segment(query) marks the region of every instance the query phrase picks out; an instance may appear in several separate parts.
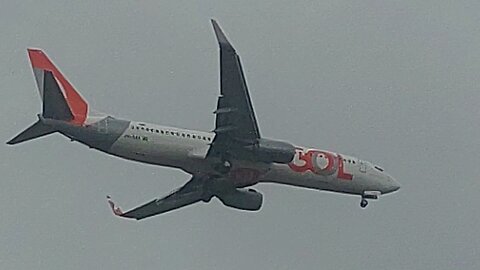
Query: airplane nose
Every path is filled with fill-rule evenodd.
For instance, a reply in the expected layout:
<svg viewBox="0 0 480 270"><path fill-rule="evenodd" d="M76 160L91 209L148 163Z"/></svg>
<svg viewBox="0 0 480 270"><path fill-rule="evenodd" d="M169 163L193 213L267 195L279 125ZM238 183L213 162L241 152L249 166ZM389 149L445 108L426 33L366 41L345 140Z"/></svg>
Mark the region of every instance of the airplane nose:
<svg viewBox="0 0 480 270"><path fill-rule="evenodd" d="M400 184L392 177L388 175L388 179L389 185L387 192L387 193L394 192L400 189Z"/></svg>
<svg viewBox="0 0 480 270"><path fill-rule="evenodd" d="M393 180L394 184L392 186L393 191L396 191L400 189L400 184L395 180Z"/></svg>

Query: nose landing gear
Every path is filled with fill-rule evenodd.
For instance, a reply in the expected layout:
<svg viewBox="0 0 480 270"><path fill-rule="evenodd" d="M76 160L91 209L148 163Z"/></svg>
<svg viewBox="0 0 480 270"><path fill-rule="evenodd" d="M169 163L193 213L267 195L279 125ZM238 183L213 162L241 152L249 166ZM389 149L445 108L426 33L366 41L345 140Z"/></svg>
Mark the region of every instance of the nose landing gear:
<svg viewBox="0 0 480 270"><path fill-rule="evenodd" d="M367 207L368 203L369 202L365 199L363 197L360 203L360 207L363 208Z"/></svg>
<svg viewBox="0 0 480 270"><path fill-rule="evenodd" d="M368 204L367 198L368 199L373 199L375 200L379 198L381 194L381 192L379 191L364 191L361 198L360 207L362 208L366 208Z"/></svg>

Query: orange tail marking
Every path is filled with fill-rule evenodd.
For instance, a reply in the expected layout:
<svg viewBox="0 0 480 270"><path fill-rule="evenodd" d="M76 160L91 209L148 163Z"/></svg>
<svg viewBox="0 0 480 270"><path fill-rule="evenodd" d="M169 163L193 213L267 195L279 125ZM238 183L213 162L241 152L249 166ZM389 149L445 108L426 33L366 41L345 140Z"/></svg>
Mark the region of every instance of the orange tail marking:
<svg viewBox="0 0 480 270"><path fill-rule="evenodd" d="M72 113L73 114L73 118L72 122L80 125L84 123L87 117L88 109L88 104L75 89L57 68L44 52L38 49L28 49L29 57L33 68L38 69L44 70L51 71L60 84L64 91L65 97Z"/></svg>

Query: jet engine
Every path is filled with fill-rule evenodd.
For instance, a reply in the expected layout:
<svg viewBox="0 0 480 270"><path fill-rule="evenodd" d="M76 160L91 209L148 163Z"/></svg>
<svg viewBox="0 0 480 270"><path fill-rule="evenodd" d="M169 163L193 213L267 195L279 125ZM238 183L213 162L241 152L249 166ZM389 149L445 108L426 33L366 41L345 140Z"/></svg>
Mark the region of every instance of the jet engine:
<svg viewBox="0 0 480 270"><path fill-rule="evenodd" d="M285 164L291 162L295 155L296 151L294 146L289 143L285 142L266 139L261 138L255 145L246 147L251 151L252 151L254 155L257 160L269 163L272 162Z"/></svg>
<svg viewBox="0 0 480 270"><path fill-rule="evenodd" d="M263 195L255 190L251 189L246 190L244 189L236 189L236 190L226 193L216 195L222 202L224 205L238 209L243 210L252 211L256 211L260 209L262 205L263 199Z"/></svg>

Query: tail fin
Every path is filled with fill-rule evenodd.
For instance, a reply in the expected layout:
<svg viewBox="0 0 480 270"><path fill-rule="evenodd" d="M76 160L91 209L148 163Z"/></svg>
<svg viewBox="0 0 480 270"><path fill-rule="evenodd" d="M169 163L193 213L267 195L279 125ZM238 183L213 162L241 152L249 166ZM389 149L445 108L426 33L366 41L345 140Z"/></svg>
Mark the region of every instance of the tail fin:
<svg viewBox="0 0 480 270"><path fill-rule="evenodd" d="M40 118L38 121L9 141L8 140L7 144L12 145L16 144L33 139L47 135L55 132L56 130L51 127L47 125L43 124L43 123Z"/></svg>
<svg viewBox="0 0 480 270"><path fill-rule="evenodd" d="M68 121L74 124L80 125L84 123L87 117L88 109L88 105L87 103L57 68L44 52L38 49L28 49L29 58L31 62L37 85L41 97L43 101L43 109L42 116L45 118L50 118L58 120Z"/></svg>
<svg viewBox="0 0 480 270"><path fill-rule="evenodd" d="M30 140L56 132L55 128L49 125L44 124L43 119L52 119L64 121L77 125L82 125L86 120L88 112L88 104L74 88L57 68L44 52L38 49L28 49L29 58L30 58L38 89L43 102L42 115L39 115L39 120L7 143L11 145Z"/></svg>

